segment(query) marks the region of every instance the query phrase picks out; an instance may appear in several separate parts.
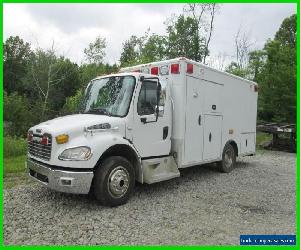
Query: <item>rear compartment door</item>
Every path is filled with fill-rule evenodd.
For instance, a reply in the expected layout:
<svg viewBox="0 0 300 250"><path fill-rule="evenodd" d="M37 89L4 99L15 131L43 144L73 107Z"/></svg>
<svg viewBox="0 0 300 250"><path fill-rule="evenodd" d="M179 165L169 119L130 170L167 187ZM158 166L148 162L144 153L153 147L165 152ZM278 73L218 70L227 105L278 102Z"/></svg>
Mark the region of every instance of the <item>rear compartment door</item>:
<svg viewBox="0 0 300 250"><path fill-rule="evenodd" d="M242 154L253 153L255 152L256 134L256 133L252 132L254 133L242 133L241 136L241 142L240 153Z"/></svg>
<svg viewBox="0 0 300 250"><path fill-rule="evenodd" d="M222 129L222 116L220 115L205 115L204 118L204 142L203 159L204 161L209 160L214 160L221 157L221 153Z"/></svg>

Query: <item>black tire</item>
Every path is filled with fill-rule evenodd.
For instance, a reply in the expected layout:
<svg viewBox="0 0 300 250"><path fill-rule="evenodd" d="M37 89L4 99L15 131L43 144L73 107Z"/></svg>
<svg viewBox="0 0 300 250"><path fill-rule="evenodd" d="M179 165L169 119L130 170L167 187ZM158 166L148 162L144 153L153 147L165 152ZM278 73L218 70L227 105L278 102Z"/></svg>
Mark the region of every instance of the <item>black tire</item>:
<svg viewBox="0 0 300 250"><path fill-rule="evenodd" d="M232 145L228 143L229 144L226 144L223 150L222 157L222 161L218 162L217 165L220 171L225 173L229 173L230 172L234 169L236 162L236 153Z"/></svg>
<svg viewBox="0 0 300 250"><path fill-rule="evenodd" d="M126 159L122 157L117 156L113 156L104 160L96 170L94 174L93 187L94 194L96 199L103 205L110 206L116 206L121 205L127 202L133 190L135 183L135 175L133 167L131 163Z"/></svg>

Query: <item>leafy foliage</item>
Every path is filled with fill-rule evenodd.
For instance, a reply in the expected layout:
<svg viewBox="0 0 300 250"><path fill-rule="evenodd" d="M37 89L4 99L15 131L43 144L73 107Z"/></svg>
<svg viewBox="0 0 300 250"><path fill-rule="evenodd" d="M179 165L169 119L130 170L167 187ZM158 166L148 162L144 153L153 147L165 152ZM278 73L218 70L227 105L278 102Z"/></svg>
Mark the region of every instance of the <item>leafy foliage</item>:
<svg viewBox="0 0 300 250"><path fill-rule="evenodd" d="M28 66L32 59L33 53L29 43L25 42L18 36L14 37L10 36L5 42L3 46L3 66L4 80L3 82L5 91L9 94L16 91L21 92L27 90L22 81L28 70Z"/></svg>
<svg viewBox="0 0 300 250"><path fill-rule="evenodd" d="M84 52L86 60L91 64L99 64L103 62L103 58L105 57L106 39L101 37L102 36L98 36L94 42L89 44L88 48L84 49Z"/></svg>
<svg viewBox="0 0 300 250"><path fill-rule="evenodd" d="M61 113L62 115L65 114L73 113L78 112L83 96L84 92L84 89L78 89L75 95L67 98L66 101L66 102L63 107Z"/></svg>
<svg viewBox="0 0 300 250"><path fill-rule="evenodd" d="M8 134L20 136L26 136L26 132L31 125L35 122L34 115L30 110L30 105L28 100L26 97L22 96L15 92L8 94L4 91L4 118L5 124L4 122L5 133Z"/></svg>
<svg viewBox="0 0 300 250"><path fill-rule="evenodd" d="M196 20L190 17L185 17L184 15L180 15L175 21L167 26L168 40L168 58L182 57L186 57L190 59L198 61L202 61L203 56L205 52L205 38L199 38L198 29L198 25Z"/></svg>
<svg viewBox="0 0 300 250"><path fill-rule="evenodd" d="M246 68L241 68L233 61L226 70L227 72L253 80L259 84L259 95L258 112L259 120L264 121L269 121L295 123L296 121L296 15L284 19L273 40L268 40L262 50L254 51L250 52L248 64Z"/></svg>
<svg viewBox="0 0 300 250"><path fill-rule="evenodd" d="M120 60L121 66L123 67L146 63L179 57L186 57L200 62L206 53L207 53L205 45L205 38L200 36L198 30L198 23L193 17L185 17L183 14L178 17L175 16L166 22L166 27L167 35L165 36L154 34L149 35L150 30L147 31L144 36L138 37L133 35L128 40L123 43L123 49L121 53Z"/></svg>
<svg viewBox="0 0 300 250"><path fill-rule="evenodd" d="M27 141L26 139L8 136L5 137L3 142L5 146L4 149L4 157L14 157L22 155L25 155L27 150Z"/></svg>

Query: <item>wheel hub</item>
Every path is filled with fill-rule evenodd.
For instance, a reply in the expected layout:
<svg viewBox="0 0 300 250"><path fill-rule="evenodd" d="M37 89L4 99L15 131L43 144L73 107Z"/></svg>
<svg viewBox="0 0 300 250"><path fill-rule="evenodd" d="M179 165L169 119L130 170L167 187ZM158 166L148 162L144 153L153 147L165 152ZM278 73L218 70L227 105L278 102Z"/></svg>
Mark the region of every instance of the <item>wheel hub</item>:
<svg viewBox="0 0 300 250"><path fill-rule="evenodd" d="M117 166L110 174L108 180L108 189L112 196L117 197L121 197L126 194L127 191L129 186L130 179L128 171L123 167L121 166Z"/></svg>

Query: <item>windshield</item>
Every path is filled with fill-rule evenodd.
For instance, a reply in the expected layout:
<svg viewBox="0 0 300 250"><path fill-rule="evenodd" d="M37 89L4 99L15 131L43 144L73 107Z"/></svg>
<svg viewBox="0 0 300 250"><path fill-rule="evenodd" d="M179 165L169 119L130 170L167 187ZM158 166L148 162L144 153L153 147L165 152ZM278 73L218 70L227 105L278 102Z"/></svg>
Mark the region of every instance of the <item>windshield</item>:
<svg viewBox="0 0 300 250"><path fill-rule="evenodd" d="M81 112L85 113L102 114L112 116L118 116L122 117L127 115L132 95L135 85L135 78L132 76L116 76L112 77L109 77L92 81L87 90L82 103Z"/></svg>

